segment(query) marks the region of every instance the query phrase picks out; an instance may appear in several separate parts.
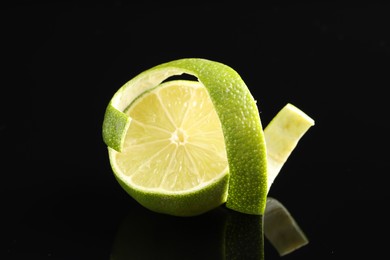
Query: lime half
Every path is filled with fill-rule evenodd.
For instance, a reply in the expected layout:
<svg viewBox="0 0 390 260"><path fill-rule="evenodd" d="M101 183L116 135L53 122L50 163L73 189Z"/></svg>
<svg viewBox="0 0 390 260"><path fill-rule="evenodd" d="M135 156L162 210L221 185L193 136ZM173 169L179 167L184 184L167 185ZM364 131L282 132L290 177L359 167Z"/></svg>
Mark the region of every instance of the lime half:
<svg viewBox="0 0 390 260"><path fill-rule="evenodd" d="M180 216L191 216L201 214L226 202L227 207L240 212L251 214L263 214L265 207L267 191L267 162L264 135L256 103L244 82L236 71L221 63L204 59L189 58L176 60L159 65L143 72L128 82L115 93L106 110L103 125L103 138L108 147L110 162L116 177L124 189L143 206L157 212ZM199 80L170 80L171 76L184 74L195 76Z"/></svg>

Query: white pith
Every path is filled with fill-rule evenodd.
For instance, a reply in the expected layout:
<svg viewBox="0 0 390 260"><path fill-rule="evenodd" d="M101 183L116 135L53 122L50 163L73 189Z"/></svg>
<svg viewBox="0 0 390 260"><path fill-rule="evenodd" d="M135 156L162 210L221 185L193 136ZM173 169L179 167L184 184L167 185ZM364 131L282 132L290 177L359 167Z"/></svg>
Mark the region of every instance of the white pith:
<svg viewBox="0 0 390 260"><path fill-rule="evenodd" d="M264 136L266 141L267 153L267 172L268 192L272 184L290 155L297 145L299 141L309 128L314 125L314 120L298 108L291 104L288 104L282 108L267 126L264 131Z"/></svg>

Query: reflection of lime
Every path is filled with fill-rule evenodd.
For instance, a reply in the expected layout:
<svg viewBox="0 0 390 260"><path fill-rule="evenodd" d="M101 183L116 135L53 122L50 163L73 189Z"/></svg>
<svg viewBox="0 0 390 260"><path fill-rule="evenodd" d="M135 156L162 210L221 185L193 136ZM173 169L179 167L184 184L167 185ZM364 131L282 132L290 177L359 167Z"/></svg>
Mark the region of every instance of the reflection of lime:
<svg viewBox="0 0 390 260"><path fill-rule="evenodd" d="M226 259L243 259L264 260L264 246L263 223L263 215L258 215L244 214L237 212L233 211L229 211L227 215L226 227L225 232L225 249Z"/></svg>
<svg viewBox="0 0 390 260"><path fill-rule="evenodd" d="M271 197L267 197L267 205L264 217L264 232L265 236L268 240L274 247L281 256L286 255L302 247L309 243L308 239L295 220L284 205L277 200Z"/></svg>
<svg viewBox="0 0 390 260"><path fill-rule="evenodd" d="M141 206L135 205L121 223L115 236L111 254L111 260L138 259L251 259L264 260L264 238L268 239L272 246L282 255L286 255L307 244L308 240L286 208L280 202L275 199L268 197L266 210L264 215L243 214L223 207L219 207L200 216L185 218L165 215L143 210Z"/></svg>
<svg viewBox="0 0 390 260"><path fill-rule="evenodd" d="M148 211L135 209L130 212L122 222L114 239L110 260L147 259L214 259L218 260L226 259L224 256L224 228L226 216L224 209L220 207L197 217L184 218L159 214Z"/></svg>
<svg viewBox="0 0 390 260"><path fill-rule="evenodd" d="M106 110L103 126L103 139L108 146L110 162L116 177L124 189L142 205L154 211L179 216L189 216L201 214L227 202L227 207L245 213L260 214L264 212L267 191L266 154L263 132L256 103L244 82L234 70L224 64L202 59L181 59L156 66L138 75L127 83L115 93ZM184 73L197 77L199 81L177 80L161 83L170 77Z"/></svg>

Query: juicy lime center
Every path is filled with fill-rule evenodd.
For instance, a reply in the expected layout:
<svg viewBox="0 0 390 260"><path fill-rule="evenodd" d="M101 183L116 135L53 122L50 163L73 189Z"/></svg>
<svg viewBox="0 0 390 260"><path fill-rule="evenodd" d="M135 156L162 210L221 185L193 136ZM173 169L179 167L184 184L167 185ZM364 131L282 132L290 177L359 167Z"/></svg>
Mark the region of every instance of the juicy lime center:
<svg viewBox="0 0 390 260"><path fill-rule="evenodd" d="M143 190L160 191L165 193L191 190L200 188L219 178L225 174L228 168L226 149L221 124L206 89L201 83L193 81L173 81L165 83L141 96L125 111L132 119L125 140L125 144L122 152L116 154L118 164L127 181Z"/></svg>
<svg viewBox="0 0 390 260"><path fill-rule="evenodd" d="M180 145L185 145L187 143L188 139L188 134L187 136L186 131L180 128L177 128L172 134L171 138L170 139L173 144Z"/></svg>

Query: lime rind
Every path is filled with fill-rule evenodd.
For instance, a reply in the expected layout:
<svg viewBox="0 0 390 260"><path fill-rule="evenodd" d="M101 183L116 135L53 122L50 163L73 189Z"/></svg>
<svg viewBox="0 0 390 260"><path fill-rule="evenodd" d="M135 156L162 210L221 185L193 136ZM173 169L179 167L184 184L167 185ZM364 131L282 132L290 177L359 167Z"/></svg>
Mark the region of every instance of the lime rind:
<svg viewBox="0 0 390 260"><path fill-rule="evenodd" d="M288 103L282 108L266 127L264 131L265 141L266 139L267 152L268 172L267 179L268 185L267 189L269 191L276 177L277 177L283 166L302 137L309 129L309 128L315 124L314 120L300 109L290 103Z"/></svg>
<svg viewBox="0 0 390 260"><path fill-rule="evenodd" d="M190 61L188 60L180 60L170 63L177 67L182 68L184 72L196 76L204 85L207 89L212 100L221 123L224 135L228 158L230 175L227 201L226 206L231 209L244 213L258 215L263 213L265 209L267 190L267 167L266 150L263 130L256 102L244 82L236 71L229 67L221 63L198 59L194 59Z"/></svg>
<svg viewBox="0 0 390 260"><path fill-rule="evenodd" d="M125 114L113 107L111 103L107 107L103 123L103 139L107 146L112 148L120 152L122 149L126 134L131 122L131 118Z"/></svg>

